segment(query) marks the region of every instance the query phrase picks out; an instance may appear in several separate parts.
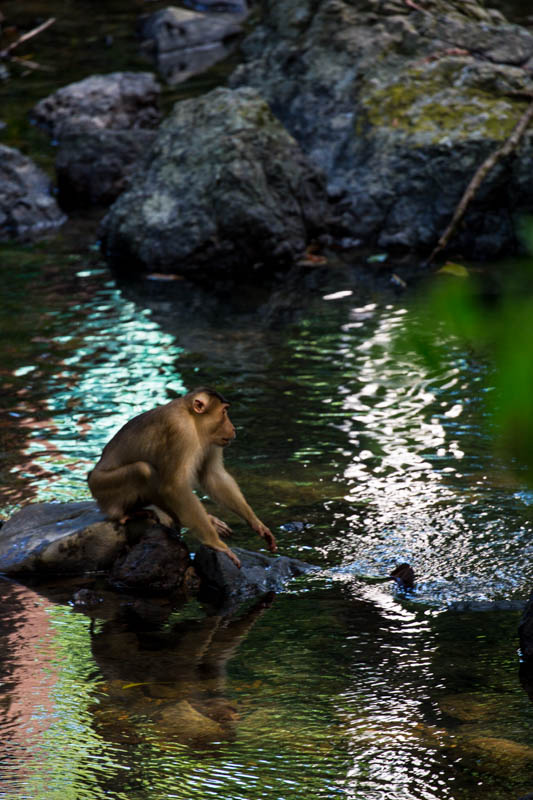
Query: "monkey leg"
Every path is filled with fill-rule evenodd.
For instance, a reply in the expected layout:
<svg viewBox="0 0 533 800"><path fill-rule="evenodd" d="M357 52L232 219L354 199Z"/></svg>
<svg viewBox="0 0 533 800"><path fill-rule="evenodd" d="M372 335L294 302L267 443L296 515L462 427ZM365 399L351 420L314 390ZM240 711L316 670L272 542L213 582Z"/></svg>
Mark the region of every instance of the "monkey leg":
<svg viewBox="0 0 533 800"><path fill-rule="evenodd" d="M156 471L149 462L139 461L112 469L103 469L96 467L89 475L88 479L89 487L101 510L112 519L119 520L126 517L129 513L153 502L156 491Z"/></svg>

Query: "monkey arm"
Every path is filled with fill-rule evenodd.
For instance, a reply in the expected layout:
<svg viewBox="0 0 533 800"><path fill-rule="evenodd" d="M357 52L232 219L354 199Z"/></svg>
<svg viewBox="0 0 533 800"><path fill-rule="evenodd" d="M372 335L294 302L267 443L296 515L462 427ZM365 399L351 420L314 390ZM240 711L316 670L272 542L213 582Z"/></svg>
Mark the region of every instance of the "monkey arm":
<svg viewBox="0 0 533 800"><path fill-rule="evenodd" d="M270 530L256 515L245 499L236 481L225 469L221 463L215 464L211 463L211 469L206 471L201 481L201 485L214 501L224 506L238 515L257 533L265 540L269 549L274 553L277 549L276 539Z"/></svg>

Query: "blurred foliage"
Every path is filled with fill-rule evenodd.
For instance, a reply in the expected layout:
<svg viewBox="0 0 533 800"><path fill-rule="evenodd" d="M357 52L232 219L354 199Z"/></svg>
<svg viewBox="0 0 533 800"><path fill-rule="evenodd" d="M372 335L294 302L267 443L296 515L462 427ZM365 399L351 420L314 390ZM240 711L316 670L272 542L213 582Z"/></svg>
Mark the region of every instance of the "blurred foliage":
<svg viewBox="0 0 533 800"><path fill-rule="evenodd" d="M500 264L497 274L448 262L437 273L427 294L422 299L425 310L426 326L418 324L409 328L408 339L401 344L412 349L422 357L431 370L438 367L450 336L458 338L471 352L472 358L485 358L492 368L488 373L484 393L497 448L515 461L515 467L526 470L528 482L533 486L533 255L526 258ZM523 233L529 252L533 254L533 221L524 226Z"/></svg>

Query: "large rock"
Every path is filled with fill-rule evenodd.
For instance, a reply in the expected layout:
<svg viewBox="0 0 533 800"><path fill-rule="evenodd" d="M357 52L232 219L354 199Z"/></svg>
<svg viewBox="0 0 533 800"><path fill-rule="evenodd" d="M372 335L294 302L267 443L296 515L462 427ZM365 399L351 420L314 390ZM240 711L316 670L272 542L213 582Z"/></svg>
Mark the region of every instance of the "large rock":
<svg viewBox="0 0 533 800"><path fill-rule="evenodd" d="M45 128L58 143L56 165L59 199L63 207L70 208L93 204L105 205L111 203L125 187L129 177L136 168L155 137L155 129L161 120L158 105L160 87L153 73L115 73L90 77L64 87L38 103L31 113L37 124Z"/></svg>
<svg viewBox="0 0 533 800"><path fill-rule="evenodd" d="M39 503L26 506L0 527L0 572L9 575L32 574L36 576L55 574L77 574L105 569L111 566L118 554L124 549L126 542L125 528L114 525L104 517L94 501L68 503Z"/></svg>
<svg viewBox="0 0 533 800"><path fill-rule="evenodd" d="M31 160L15 149L0 144L0 240L4 241L13 238L33 238L46 233L60 226L66 219L50 192L50 179Z"/></svg>
<svg viewBox="0 0 533 800"><path fill-rule="evenodd" d="M308 161L292 138L273 116L267 105L255 91L245 88L236 91L217 89L200 98L179 102L162 125L142 170L137 172L129 187L112 206L102 223L102 242L104 253L114 266L125 272L149 270L187 274L201 273L224 276L228 270L250 271L254 265L289 262L304 250L307 241L325 222L325 194L321 175Z"/></svg>
<svg viewBox="0 0 533 800"><path fill-rule="evenodd" d="M533 36L528 30L507 23L499 12L484 8L474 0L425 0L419 4L391 0L266 0L263 21L243 44L245 63L238 67L229 83L233 86L249 85L259 90L314 163L323 168L328 177L330 194L338 206L338 232L378 243L380 247L430 248L437 242L477 165L507 138L530 99L524 93L532 92ZM488 177L452 245L476 255L493 255L515 243L512 212L533 207L533 134L529 132L516 153Z"/></svg>

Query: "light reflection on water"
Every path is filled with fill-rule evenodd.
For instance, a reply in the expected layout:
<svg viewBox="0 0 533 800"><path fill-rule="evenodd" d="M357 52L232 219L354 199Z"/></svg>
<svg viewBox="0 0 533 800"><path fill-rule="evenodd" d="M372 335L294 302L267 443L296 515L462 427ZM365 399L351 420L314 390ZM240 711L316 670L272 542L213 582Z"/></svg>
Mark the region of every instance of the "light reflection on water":
<svg viewBox="0 0 533 800"><path fill-rule="evenodd" d="M300 449L294 456L311 467L314 460L335 452L329 459L336 473L330 478L337 483L347 505L336 517L324 551L338 580L359 576L385 576L396 564L406 561L415 566L418 583L414 599L439 605L460 600L507 598L527 592L531 582L531 525L523 512L524 492L512 493L505 465L494 458L487 432L488 422L483 404L485 368L466 358L455 342L449 342L444 365L432 374L419 357L397 346L408 325L420 324L407 309L379 308L372 304L346 309L348 319L326 350L329 382L312 382L310 418L317 414L317 402L323 406L318 423L336 431L329 441ZM307 338L295 344L296 372L291 379L301 383L307 381L309 364L320 359L323 342Z"/></svg>
<svg viewBox="0 0 533 800"><path fill-rule="evenodd" d="M45 311L43 316L53 319L52 330L68 331L61 334L34 337L39 349L31 353L37 363L23 363L12 372L18 386L9 414L27 434L27 443L23 451L24 463L23 472L17 463L11 471L33 484L34 500L48 501L53 500L66 501L87 495L86 474L113 433L130 418L152 406L169 401L169 390L182 394L184 387L174 365L183 349L152 320L150 309L138 309L133 302L125 300L105 270L81 271L77 276L82 285L86 280L90 286L79 288L83 294L91 292L90 302L60 304L61 296L53 298L59 307Z"/></svg>
<svg viewBox="0 0 533 800"><path fill-rule="evenodd" d="M529 747L530 703L516 682L516 615L454 615L444 610L453 600L524 596L533 578L527 492L508 478L492 454L482 403L485 369L450 342L442 369L431 371L413 355L395 347L413 313L409 309L357 301L355 294L311 302L302 319L286 330L248 333L258 322L228 315L213 326L164 312L158 302L147 308L124 296L104 271L82 270L66 292L64 280L22 284L19 300L21 335L17 348L5 342L1 364L10 395L2 406L9 471L4 471L5 514L26 499L65 500L87 498L85 473L112 432L133 415L196 383L197 370L233 382L239 439L227 458L260 516L275 527L294 520L305 524L278 533L282 550L323 566L321 574L299 580L241 630L237 620L216 621L201 609L179 612L153 629L132 624L119 604L92 624L60 599L9 583L2 584L4 615L3 784L6 800L74 796L80 798L299 800L305 798L475 800L481 785L488 800L508 798L509 785L524 794L533 752ZM418 579L415 594L402 598L382 579L400 561L412 562ZM207 642L216 647L211 661L199 656Z"/></svg>

